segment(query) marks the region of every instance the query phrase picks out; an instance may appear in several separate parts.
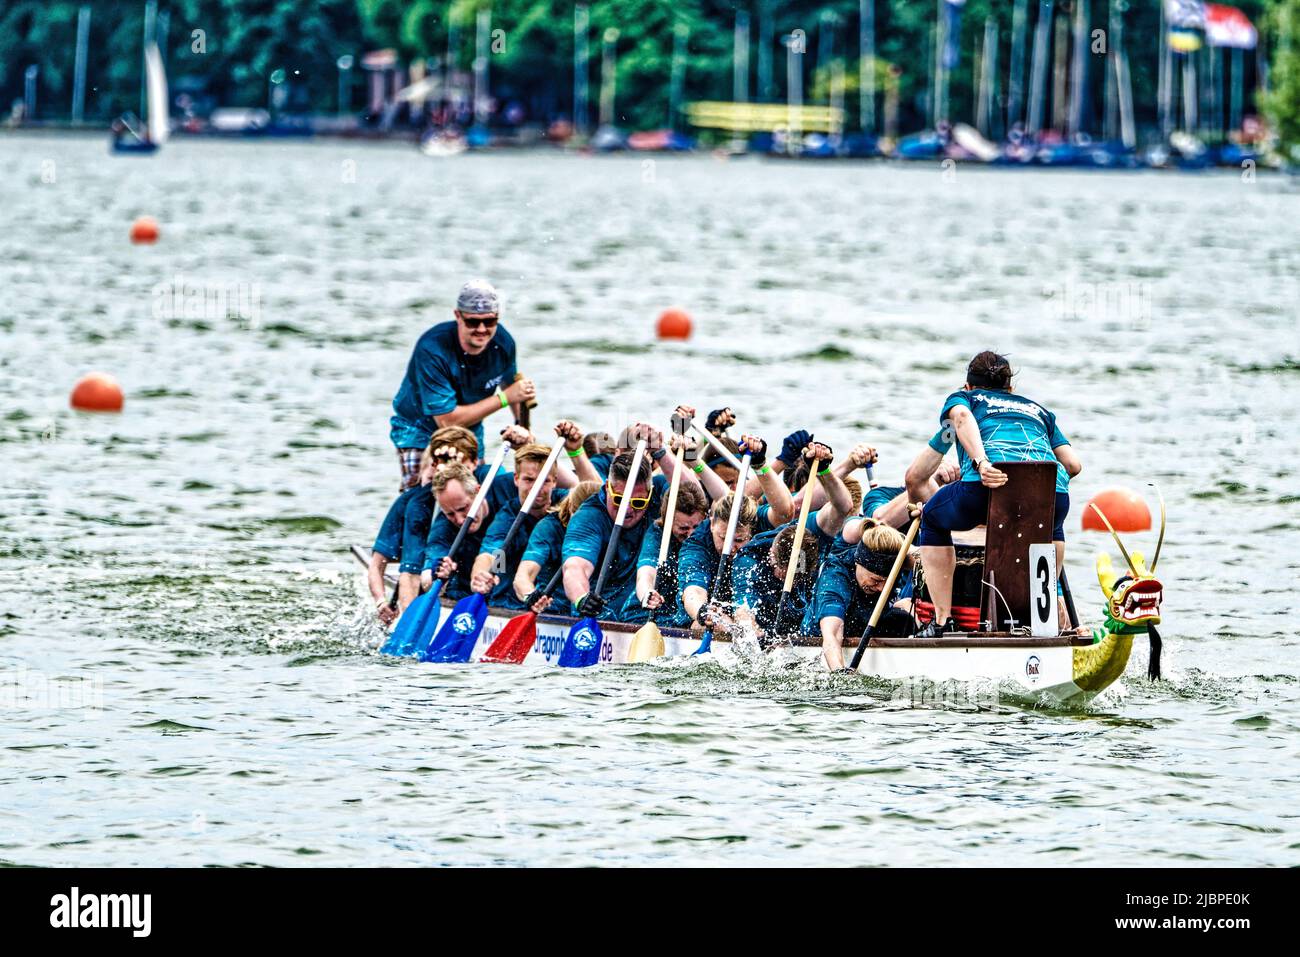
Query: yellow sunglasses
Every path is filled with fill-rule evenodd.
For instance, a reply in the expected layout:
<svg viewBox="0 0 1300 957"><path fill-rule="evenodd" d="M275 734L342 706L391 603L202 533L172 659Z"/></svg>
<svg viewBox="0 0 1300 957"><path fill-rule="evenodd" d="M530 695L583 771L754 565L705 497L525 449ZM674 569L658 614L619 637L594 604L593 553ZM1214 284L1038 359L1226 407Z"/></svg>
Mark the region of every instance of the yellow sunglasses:
<svg viewBox="0 0 1300 957"><path fill-rule="evenodd" d="M647 508L650 502L650 496L643 497L631 497L629 500L629 507L633 509L640 510ZM607 490L611 500L616 507L621 506L624 497L624 493L614 491L612 485L608 485Z"/></svg>

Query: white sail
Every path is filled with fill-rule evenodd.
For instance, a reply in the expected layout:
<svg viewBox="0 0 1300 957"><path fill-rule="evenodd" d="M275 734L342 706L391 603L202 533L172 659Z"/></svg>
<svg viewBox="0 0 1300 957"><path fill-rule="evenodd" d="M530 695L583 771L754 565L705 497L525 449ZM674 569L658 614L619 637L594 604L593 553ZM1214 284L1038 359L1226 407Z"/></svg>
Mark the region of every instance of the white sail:
<svg viewBox="0 0 1300 957"><path fill-rule="evenodd" d="M148 43L144 51L147 91L147 124L149 140L156 145L162 145L169 136L169 118L167 81L160 51L155 43Z"/></svg>

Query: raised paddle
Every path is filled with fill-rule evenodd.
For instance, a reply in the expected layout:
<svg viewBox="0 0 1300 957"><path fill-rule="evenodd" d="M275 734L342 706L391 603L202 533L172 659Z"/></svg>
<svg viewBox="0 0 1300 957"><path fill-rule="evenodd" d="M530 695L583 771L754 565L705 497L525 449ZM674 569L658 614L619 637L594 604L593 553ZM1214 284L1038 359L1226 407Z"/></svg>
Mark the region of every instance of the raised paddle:
<svg viewBox="0 0 1300 957"><path fill-rule="evenodd" d="M423 599L424 606L419 613L414 625L408 632L398 651L392 653L403 655L412 654L422 658L432 637L436 632L440 611L439 597L443 586L443 579L435 579L433 586L416 601ZM470 511L457 533L448 555L454 555L472 523L472 518L485 498L510 446L503 444L471 505ZM406 611L408 615L417 602L413 601Z"/></svg>
<svg viewBox="0 0 1300 957"><path fill-rule="evenodd" d="M417 595L401 613L389 636L381 647L380 653L395 656L404 656L412 653L425 621L432 610L436 608L436 602L429 603L430 592L425 592ZM436 498L433 503L431 525L440 512ZM394 601L396 601L397 591L395 586Z"/></svg>
<svg viewBox="0 0 1300 957"><path fill-rule="evenodd" d="M527 612L510 619L480 660L485 662L521 664L535 644L537 636L536 625L538 614L533 608L536 599L530 596ZM562 579L562 563L540 595L551 597Z"/></svg>
<svg viewBox="0 0 1300 957"><path fill-rule="evenodd" d="M558 666L576 668L587 667L598 663L604 637L597 618L588 615L581 618L571 626L558 660ZM609 569L620 539L633 491L636 484L647 443L645 439L640 439L636 445L631 466L616 516L610 539L605 550L595 587L590 594L601 598Z"/></svg>
<svg viewBox="0 0 1300 957"><path fill-rule="evenodd" d="M735 531L738 524L740 509L744 499L744 487L751 457L750 452L745 452L741 460L737 463L738 473L722 551L714 581L713 594L722 595L724 583L728 580L734 543ZM697 655L707 654L711 650L712 630L705 630L699 648L693 653Z"/></svg>
<svg viewBox="0 0 1300 957"><path fill-rule="evenodd" d="M816 462L813 462L807 482L802 491L802 500L791 554L778 603L774 626L774 631L779 635L786 603L791 592L798 569L798 564L802 556L802 545L805 535L808 517L811 510L811 504L814 483L818 480L816 472Z"/></svg>
<svg viewBox="0 0 1300 957"><path fill-rule="evenodd" d="M689 424L722 458L735 468L741 469L741 461L715 436L710 432L698 424L696 420L692 419ZM742 469L741 474L742 478L746 477L746 471Z"/></svg>
<svg viewBox="0 0 1300 957"><path fill-rule="evenodd" d="M868 624L856 648L850 667L852 671L857 671L875 628L887 604L901 568L905 561L910 547L917 533L921 520L919 513L910 525L904 542L898 553L874 608Z"/></svg>
<svg viewBox="0 0 1300 957"><path fill-rule="evenodd" d="M673 459L675 466L666 510L663 520L660 546L651 586L652 592L657 586L658 573L666 561L672 538L672 528L675 515L681 477L686 468L670 449L666 454ZM663 656L665 652L665 642L659 626L651 619L634 634L627 656L628 663L639 663Z"/></svg>
<svg viewBox="0 0 1300 957"><path fill-rule="evenodd" d="M459 601L431 644L424 660L441 663L469 661L487 618L487 605L484 596L475 591ZM565 445L559 441L552 449L513 521L501 545L493 555L492 570L504 569L504 555L509 544L524 518L533 507L551 469Z"/></svg>

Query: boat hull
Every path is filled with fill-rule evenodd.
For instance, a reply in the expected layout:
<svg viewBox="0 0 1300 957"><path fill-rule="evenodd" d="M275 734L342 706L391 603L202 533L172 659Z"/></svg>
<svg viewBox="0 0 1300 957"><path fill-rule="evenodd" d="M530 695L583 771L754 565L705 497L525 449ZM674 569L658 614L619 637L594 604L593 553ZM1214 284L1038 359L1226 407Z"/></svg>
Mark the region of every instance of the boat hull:
<svg viewBox="0 0 1300 957"><path fill-rule="evenodd" d="M1028 700L1071 706L1084 704L1120 677L1131 652L1131 636L1110 636L1101 642L1076 637L1036 638L1011 635L955 635L926 640L911 638L876 638L869 643L858 670L862 674L896 682L957 683L978 687L978 693L966 695L967 700L983 700L990 692L1009 693ZM557 666L569 631L578 619L562 616L540 615L536 622L537 637L523 664L534 666ZM604 665L628 664L628 651L639 625L602 621L603 638L597 663ZM521 612L492 607L470 659L478 662L509 620ZM701 641L685 629L662 628L666 658L689 656L699 651ZM802 658L821 660L821 640L802 636L794 639L793 651ZM729 639L714 637L712 649L719 652L732 650ZM859 641L855 638L844 639L845 659L850 658ZM364 563L369 558L364 549L354 548L354 554ZM456 604L450 599L442 601L444 613Z"/></svg>

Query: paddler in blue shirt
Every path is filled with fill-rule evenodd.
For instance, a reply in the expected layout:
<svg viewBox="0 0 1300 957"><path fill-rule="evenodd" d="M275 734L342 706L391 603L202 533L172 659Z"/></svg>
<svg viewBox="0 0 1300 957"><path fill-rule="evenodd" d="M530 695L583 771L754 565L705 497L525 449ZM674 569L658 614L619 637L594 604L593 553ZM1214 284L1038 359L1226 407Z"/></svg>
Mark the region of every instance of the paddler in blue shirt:
<svg viewBox="0 0 1300 957"><path fill-rule="evenodd" d="M564 420L555 426L556 435L565 443L568 461L574 465L573 471L558 461L545 478L529 512L522 520L508 544L505 539L536 482L551 453L551 447L534 443L525 444L516 449L513 479L516 495L495 513L485 534L471 572L471 589L488 597L490 605L516 609L524 607L514 594L514 579L520 561L527 547L531 533L550 508L556 504L581 480L600 480L583 450L581 429L572 421ZM501 559L497 561L496 552L504 547Z"/></svg>
<svg viewBox="0 0 1300 957"><path fill-rule="evenodd" d="M380 623L389 625L418 592L425 544L428 532L428 508L420 506L431 498L430 487L436 463L427 449L422 458L418 484L401 492L388 510L373 545L368 566L367 581ZM400 562L397 603L393 605L386 591L385 573L388 565L396 560ZM424 516L422 531L419 519L420 513Z"/></svg>
<svg viewBox="0 0 1300 957"><path fill-rule="evenodd" d="M481 482L466 465L456 463L442 467L435 472L431 486L441 512L432 525L427 543L424 562L425 576L429 582L435 577L445 580L443 597L460 598L469 594L473 556L479 553L483 539L494 515L505 507L517 494L509 473L498 473L476 515L468 515ZM448 554L462 524L468 520L471 524L455 555Z"/></svg>
<svg viewBox="0 0 1300 957"><path fill-rule="evenodd" d="M831 672L844 670L843 639L863 635L895 560L905 541L903 535L890 526L866 520L871 523L864 531L860 541L854 548L835 551L823 566L816 585L814 612L818 631L822 637L824 659ZM915 559L909 554L891 593L888 606L877 624L875 634L884 637L903 637L912 631L911 598L911 567Z"/></svg>
<svg viewBox="0 0 1300 957"><path fill-rule="evenodd" d="M1012 369L1006 357L987 350L974 357L969 364L964 387L946 397L940 413L940 421L957 439L961 481L941 487L923 508L919 538L920 550L928 592L935 606L935 617L917 636L926 637L959 630L951 615L952 585L956 559L951 532L970 530L986 521L990 489L1006 484L1008 475L996 467L996 462L1045 461L1057 464L1056 494L1053 539L1056 546L1058 576L1064 554L1064 522L1069 510L1068 481L1082 470L1080 459L1058 427L1055 415L1038 403L1012 392Z"/></svg>
<svg viewBox="0 0 1300 957"><path fill-rule="evenodd" d="M655 520L643 539L638 561L635 601L650 612L650 618L660 625L683 627L689 625L690 620L681 604L677 573L681 546L707 518L710 506L707 497L699 486L683 483L680 487L671 529L665 530L663 514ZM657 563L664 533L671 535L670 546L663 565Z"/></svg>
<svg viewBox="0 0 1300 957"><path fill-rule="evenodd" d="M603 487L603 481L584 481L575 486L558 505L553 505L534 527L518 565L513 582L514 600L510 607L528 608L539 613L544 610L557 615L570 615L572 609L561 588L550 599L542 595L542 591L562 564L563 541L569 521L580 506Z"/></svg>
<svg viewBox="0 0 1300 957"><path fill-rule="evenodd" d="M816 470L819 494L826 502L808 513L801 553L801 571L796 576L782 621L777 623L776 616L793 547L798 519L757 535L738 550L733 569L733 600L737 608L734 616L723 614L715 617L730 619L756 629L762 634L802 633L804 610L810 603L821 557L827 555L846 517L853 509L852 497L840 471L832 465L833 452L829 446L814 441L804 449L805 471Z"/></svg>
<svg viewBox="0 0 1300 957"><path fill-rule="evenodd" d="M393 401L390 436L398 452L404 489L416 483L420 455L439 426L462 425L471 428L482 450L484 437L482 421L499 410L513 407L517 421L521 405L535 400L536 388L526 377L516 381L516 349L512 337L499 323L500 302L496 290L485 279L468 281L459 292L454 320L436 325L421 335L410 358L404 379Z"/></svg>
<svg viewBox="0 0 1300 957"><path fill-rule="evenodd" d="M608 620L623 620L620 616L634 594L637 559L649 521L646 516L657 513L662 496L660 488L653 480L650 456L642 457L638 476L630 476L634 452L621 452L611 463L608 478L600 492L588 499L571 518L563 542L563 591L578 615L600 618L608 608ZM595 580L613 531L615 518L625 495L630 498L616 553L612 556L603 595L594 595ZM672 460L664 457L661 463L668 469Z"/></svg>

